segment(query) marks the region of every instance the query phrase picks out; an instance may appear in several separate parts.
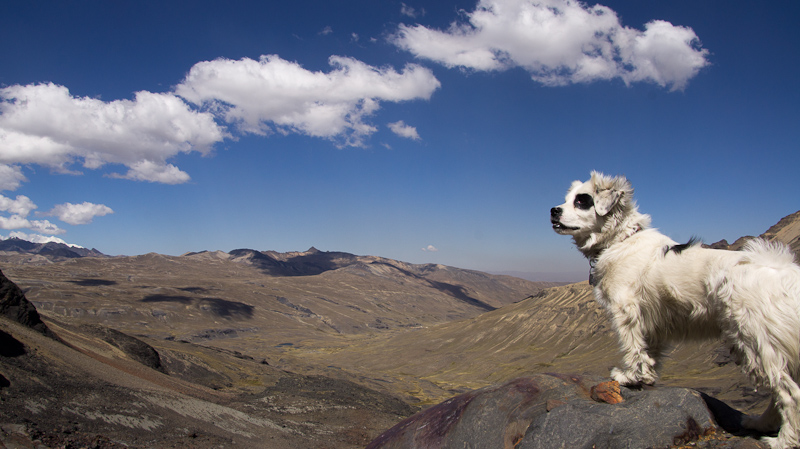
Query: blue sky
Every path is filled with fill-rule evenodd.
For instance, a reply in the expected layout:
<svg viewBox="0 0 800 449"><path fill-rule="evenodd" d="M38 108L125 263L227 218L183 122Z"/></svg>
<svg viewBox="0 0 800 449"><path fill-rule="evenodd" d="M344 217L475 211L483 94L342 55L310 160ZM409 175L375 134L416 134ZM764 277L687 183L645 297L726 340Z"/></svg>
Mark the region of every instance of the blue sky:
<svg viewBox="0 0 800 449"><path fill-rule="evenodd" d="M310 248L493 271L584 273L586 264L567 238L551 232L548 208L560 203L571 180L588 178L590 170L626 175L635 187L640 210L653 216L654 225L678 241L697 235L708 242L759 234L784 216L799 210L797 168L800 164L799 5L796 1L609 1L598 4L549 0L412 1L176 2L37 1L0 3L0 236L50 237L115 255L245 248L297 252Z"/></svg>

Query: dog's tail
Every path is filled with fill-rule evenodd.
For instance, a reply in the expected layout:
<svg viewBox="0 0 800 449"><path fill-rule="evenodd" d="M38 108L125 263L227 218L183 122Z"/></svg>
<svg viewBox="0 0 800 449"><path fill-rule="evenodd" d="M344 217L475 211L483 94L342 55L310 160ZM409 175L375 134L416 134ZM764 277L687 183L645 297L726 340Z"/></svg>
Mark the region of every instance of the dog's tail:
<svg viewBox="0 0 800 449"><path fill-rule="evenodd" d="M788 370L795 381L800 380L800 337L797 330L797 323L800 319L800 268L788 246L780 242L771 242L759 237L746 243L743 249L743 256L739 263L729 271L730 278L725 289L728 297L734 298L740 303L739 307L748 310L740 316L739 325L740 331L749 329L750 333L742 332L744 336L756 342L762 353L746 356L745 365L759 364L764 371L757 376L773 387L781 383L780 366ZM773 348L767 351L763 348Z"/></svg>
<svg viewBox="0 0 800 449"><path fill-rule="evenodd" d="M795 257L788 246L780 242L775 241L771 242L761 238L756 238L747 242L742 250L747 253L745 259L747 262L762 266L778 269L784 268L795 263Z"/></svg>

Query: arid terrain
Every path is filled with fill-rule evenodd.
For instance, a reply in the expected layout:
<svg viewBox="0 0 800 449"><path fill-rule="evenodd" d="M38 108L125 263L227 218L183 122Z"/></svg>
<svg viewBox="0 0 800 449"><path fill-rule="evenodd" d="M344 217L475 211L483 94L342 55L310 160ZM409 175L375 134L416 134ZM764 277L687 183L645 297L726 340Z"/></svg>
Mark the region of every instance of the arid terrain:
<svg viewBox="0 0 800 449"><path fill-rule="evenodd" d="M130 257L108 257L96 252L84 255L4 246L0 256L0 269L30 300L56 339L6 317L0 319L0 439L7 447L64 447L209 447L359 448L406 416L455 394L536 373L557 372L606 376L619 357L614 337L586 282L568 285L535 282L439 265L415 265L378 257L315 250L293 253L247 250L191 253L177 257L152 254ZM747 413L757 413L765 406L765 398L748 384L724 349L713 343L687 344L677 347L664 367L660 384L697 388ZM784 218L763 235L799 248L800 212ZM727 241L713 244L728 249Z"/></svg>

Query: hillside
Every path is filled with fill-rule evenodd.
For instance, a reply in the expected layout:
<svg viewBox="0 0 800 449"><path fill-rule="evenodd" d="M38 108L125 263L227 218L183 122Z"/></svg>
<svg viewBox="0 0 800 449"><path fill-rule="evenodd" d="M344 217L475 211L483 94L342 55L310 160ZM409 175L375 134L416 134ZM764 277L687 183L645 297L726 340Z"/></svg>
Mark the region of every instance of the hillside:
<svg viewBox="0 0 800 449"><path fill-rule="evenodd" d="M403 329L470 317L520 300L554 283L538 283L438 265L414 265L383 258L316 252L296 253L283 261L253 250L237 250L230 253L214 252L192 253L177 257L149 254L134 257L78 258L47 264L8 264L3 268L8 276L25 290L27 296L44 315L71 323L90 323L111 326L121 331L161 339L200 341L235 339L239 343L230 348L249 353L257 346L295 345L306 340L324 340L331 337Z"/></svg>
<svg viewBox="0 0 800 449"><path fill-rule="evenodd" d="M329 363L348 368L353 372L374 377L382 376L383 381L397 386L425 404L440 402L453 394L484 387L535 373L574 373L607 376L611 367L619 364L616 339L603 311L595 302L588 281L582 283L548 289L523 301L477 317L388 336L326 353L319 350L302 356L304 360L318 364ZM725 400L744 411L750 411L762 407L766 398L755 391L733 363L727 350L714 342L700 344L690 343L678 345L665 362L659 384L695 388Z"/></svg>
<svg viewBox="0 0 800 449"><path fill-rule="evenodd" d="M367 389L350 382L289 373L241 355L185 343L136 339L119 333L108 339L109 329L78 327L47 321L64 344L6 318L0 318L0 447L75 447L112 448L135 447L162 448L275 447L294 449L312 447L333 449L362 447L375 434L412 412L410 407L394 397ZM159 369L142 364L141 349L150 349L160 365Z"/></svg>

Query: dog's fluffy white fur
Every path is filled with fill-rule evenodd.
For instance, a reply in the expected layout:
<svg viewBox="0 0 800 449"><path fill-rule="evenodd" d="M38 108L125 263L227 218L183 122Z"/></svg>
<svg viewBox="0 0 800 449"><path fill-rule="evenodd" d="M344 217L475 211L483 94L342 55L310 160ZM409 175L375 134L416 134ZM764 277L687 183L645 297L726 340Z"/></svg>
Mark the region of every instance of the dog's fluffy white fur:
<svg viewBox="0 0 800 449"><path fill-rule="evenodd" d="M551 222L556 233L572 236L577 247L590 261L595 298L605 308L618 336L623 354L623 368L612 369L611 377L624 385L655 383L657 363L671 340L720 338L728 345L744 371L757 386L771 390L774 400L760 417L744 417L743 426L765 433L773 433L780 428L777 438L764 438L775 448L800 447L800 270L787 246L758 239L750 241L743 251L705 249L694 241L681 245L650 227L650 216L638 212L631 185L624 176L610 177L593 171L587 182L574 181L567 194L565 203L551 209Z"/></svg>

